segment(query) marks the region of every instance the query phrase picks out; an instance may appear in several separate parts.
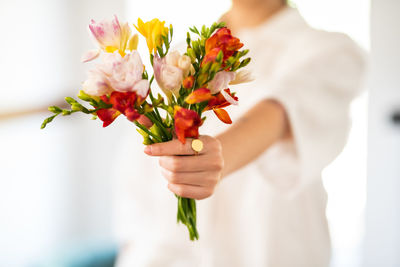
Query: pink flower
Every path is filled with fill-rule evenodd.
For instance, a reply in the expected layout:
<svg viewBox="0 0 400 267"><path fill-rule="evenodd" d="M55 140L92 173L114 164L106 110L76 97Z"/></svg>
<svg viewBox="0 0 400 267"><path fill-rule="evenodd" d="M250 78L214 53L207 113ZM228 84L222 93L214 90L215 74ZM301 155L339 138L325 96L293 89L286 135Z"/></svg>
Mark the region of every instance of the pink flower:
<svg viewBox="0 0 400 267"><path fill-rule="evenodd" d="M100 50L98 49L93 49L95 50L91 50L87 52L82 56L81 61L82 62L84 63L87 62L91 61L97 58L100 54Z"/></svg>
<svg viewBox="0 0 400 267"><path fill-rule="evenodd" d="M101 49L107 52L112 53L118 50L123 57L127 48L132 51L132 50L136 49L137 43L137 35L131 37L131 30L128 23L120 24L117 17L115 15L113 20L104 20L98 23L92 20L89 26L89 30L95 41L99 46L100 49L94 50L88 51L82 58L82 62L87 62L92 60L98 57Z"/></svg>
<svg viewBox="0 0 400 267"><path fill-rule="evenodd" d="M134 51L122 57L118 51L111 53L106 53L101 55L101 63L96 65L96 69L89 72L89 79L84 84L84 91L91 95L101 95L108 94L113 91L126 92L135 92L142 97L146 97L149 89L149 84L148 80L142 79L142 76L144 68L143 64L138 52Z"/></svg>
<svg viewBox="0 0 400 267"><path fill-rule="evenodd" d="M100 47L104 49L109 46L110 47L114 47L119 48L121 44L122 30L117 17L115 15L113 20L104 20L98 23L91 19L91 24L89 25L89 29Z"/></svg>
<svg viewBox="0 0 400 267"><path fill-rule="evenodd" d="M181 55L176 51L172 51L163 58L162 59L157 56L155 56L153 61L154 73L155 78L158 84L163 91L169 99L171 97L171 93L177 95L184 79L193 71L194 73L190 58L185 55Z"/></svg>
<svg viewBox="0 0 400 267"><path fill-rule="evenodd" d="M231 81L235 79L236 74L233 72L224 71L220 71L214 76L213 80L209 82L207 88L210 89L211 93L214 94L218 93L223 90L228 88Z"/></svg>
<svg viewBox="0 0 400 267"><path fill-rule="evenodd" d="M138 52L134 50L132 53L126 54L123 58L117 51L113 53L106 53L101 55L102 63L96 67L103 72L106 76L108 80L110 85L115 91L124 92L137 92L137 94L143 97L146 97L148 92L149 86L148 80L142 79L142 75L144 70L144 66Z"/></svg>
<svg viewBox="0 0 400 267"><path fill-rule="evenodd" d="M109 84L108 80L104 73L98 70L99 69L93 69L95 70L90 70L88 74L88 78L83 84L83 91L88 94L94 96L100 96L111 93L113 91Z"/></svg>

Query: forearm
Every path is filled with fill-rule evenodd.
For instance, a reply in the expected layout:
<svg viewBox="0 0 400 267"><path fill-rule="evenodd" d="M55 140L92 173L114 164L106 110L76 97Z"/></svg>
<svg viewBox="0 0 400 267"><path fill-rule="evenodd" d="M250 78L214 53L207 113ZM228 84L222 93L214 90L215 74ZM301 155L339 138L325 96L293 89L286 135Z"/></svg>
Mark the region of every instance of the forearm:
<svg viewBox="0 0 400 267"><path fill-rule="evenodd" d="M283 107L277 101L270 100L261 101L248 111L226 131L219 135L217 139L221 142L224 161L223 177L235 171L251 162L277 141L290 136L290 130L285 111Z"/></svg>

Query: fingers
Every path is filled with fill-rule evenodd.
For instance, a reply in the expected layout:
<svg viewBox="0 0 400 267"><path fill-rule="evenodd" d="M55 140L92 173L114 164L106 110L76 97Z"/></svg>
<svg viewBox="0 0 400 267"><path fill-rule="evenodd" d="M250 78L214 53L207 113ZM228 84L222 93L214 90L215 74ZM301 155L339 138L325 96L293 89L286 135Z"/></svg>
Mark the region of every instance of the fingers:
<svg viewBox="0 0 400 267"><path fill-rule="evenodd" d="M183 144L177 139L171 141L160 143L153 144L146 147L144 151L147 154L153 156L160 156L183 155L194 155L195 153L191 146L192 140L191 138L187 138L185 144ZM214 146L214 139L208 136L200 136L199 138L204 144L204 149L198 154L203 154L205 153Z"/></svg>
<svg viewBox="0 0 400 267"><path fill-rule="evenodd" d="M213 188L209 187L201 187L189 185L173 184L168 184L168 188L174 193L182 197L189 198L191 198L199 200L204 199L211 196L213 193Z"/></svg>
<svg viewBox="0 0 400 267"><path fill-rule="evenodd" d="M213 155L199 155L197 156L164 156L159 158L159 162L160 166L172 172L191 172L212 171L221 170L223 167L223 161L220 160Z"/></svg>
<svg viewBox="0 0 400 267"><path fill-rule="evenodd" d="M145 148L144 152L149 155L154 156L158 156L177 155L191 155L195 154L191 147L191 141L187 140L185 144L183 144L178 140L176 139L171 141L160 143L150 145Z"/></svg>
<svg viewBox="0 0 400 267"><path fill-rule="evenodd" d="M218 183L218 179L216 179L218 176L218 172L179 172L181 173L172 172L166 169L162 168L161 169L162 175L167 179L169 183L173 184L177 184L197 186L212 186Z"/></svg>

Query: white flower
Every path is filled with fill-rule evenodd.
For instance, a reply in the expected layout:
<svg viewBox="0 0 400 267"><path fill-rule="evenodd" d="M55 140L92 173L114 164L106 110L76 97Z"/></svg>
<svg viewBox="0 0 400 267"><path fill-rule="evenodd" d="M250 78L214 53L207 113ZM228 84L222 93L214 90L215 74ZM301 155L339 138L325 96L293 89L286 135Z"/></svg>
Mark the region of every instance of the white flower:
<svg viewBox="0 0 400 267"><path fill-rule="evenodd" d="M96 69L92 70L90 70L88 74L88 78L83 84L83 91L88 94L94 96L99 96L107 94L112 92L112 88L109 86L107 77L104 74L104 73Z"/></svg>
<svg viewBox="0 0 400 267"><path fill-rule="evenodd" d="M146 97L149 87L148 80L142 79L142 75L144 68L143 64L138 52L135 51L122 57L118 51L113 52L115 53L105 53L101 55L101 63L96 65L96 69L92 72L97 74L101 73L102 78L111 89L111 91L128 92L135 92L141 96ZM87 90L98 93L95 95L99 95L100 92L104 92L106 90ZM89 85L90 81L86 84Z"/></svg>
<svg viewBox="0 0 400 267"><path fill-rule="evenodd" d="M179 68L171 64L168 64L166 58L160 59L157 55L153 61L154 71L154 75L157 82L160 87L169 99L171 97L171 93L177 95L181 86L183 79L183 71ZM170 56L169 60L170 63L174 59Z"/></svg>
<svg viewBox="0 0 400 267"><path fill-rule="evenodd" d="M250 82L254 80L254 78L248 70L241 70L236 73L236 77L228 84L232 85L244 83Z"/></svg>
<svg viewBox="0 0 400 267"><path fill-rule="evenodd" d="M207 88L209 89L212 94L215 94L223 90L228 88L231 81L235 79L236 74L233 72L223 71L219 71L214 77L208 84Z"/></svg>

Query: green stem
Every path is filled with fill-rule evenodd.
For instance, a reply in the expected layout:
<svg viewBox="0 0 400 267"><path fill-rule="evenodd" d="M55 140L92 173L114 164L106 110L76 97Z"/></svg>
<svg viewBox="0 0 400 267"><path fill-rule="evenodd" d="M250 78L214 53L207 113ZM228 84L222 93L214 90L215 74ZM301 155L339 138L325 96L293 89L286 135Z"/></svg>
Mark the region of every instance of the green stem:
<svg viewBox="0 0 400 267"><path fill-rule="evenodd" d="M161 139L150 131L144 126L138 122L137 121L133 122L135 123L135 125L144 131L151 136L159 143L163 142L162 141Z"/></svg>

